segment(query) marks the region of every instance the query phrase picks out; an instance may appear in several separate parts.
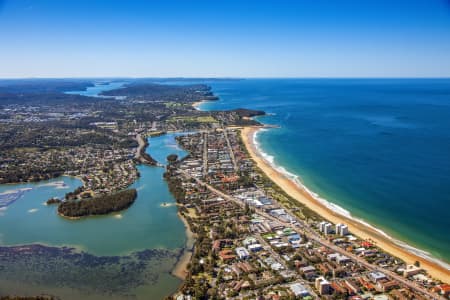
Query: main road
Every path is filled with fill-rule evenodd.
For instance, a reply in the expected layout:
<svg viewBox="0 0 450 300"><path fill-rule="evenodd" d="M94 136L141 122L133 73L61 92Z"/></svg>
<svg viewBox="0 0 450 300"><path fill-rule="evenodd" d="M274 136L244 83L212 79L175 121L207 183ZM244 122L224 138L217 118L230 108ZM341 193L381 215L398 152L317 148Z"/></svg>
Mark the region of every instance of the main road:
<svg viewBox="0 0 450 300"><path fill-rule="evenodd" d="M238 170L237 164L235 158L233 150L230 143L227 131L227 128L223 128L223 131L224 135L227 145L227 147L229 151L229 155L233 165L235 172L239 171Z"/></svg>
<svg viewBox="0 0 450 300"><path fill-rule="evenodd" d="M142 134L137 134L135 138L138 143L138 147L136 149L135 157L136 159L140 159L142 150L145 146L145 142L141 135Z"/></svg>

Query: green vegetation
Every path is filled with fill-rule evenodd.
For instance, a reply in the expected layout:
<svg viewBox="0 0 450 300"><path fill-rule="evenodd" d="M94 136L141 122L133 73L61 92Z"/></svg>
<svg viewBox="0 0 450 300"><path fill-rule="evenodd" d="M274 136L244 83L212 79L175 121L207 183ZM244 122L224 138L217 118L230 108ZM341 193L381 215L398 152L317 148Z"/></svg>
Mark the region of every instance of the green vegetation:
<svg viewBox="0 0 450 300"><path fill-rule="evenodd" d="M58 213L63 216L76 218L79 217L94 215L102 215L123 210L129 207L135 200L137 196L137 189L129 189L127 190L121 191L114 194L101 196L98 197L80 200L72 200L61 203L58 208Z"/></svg>
<svg viewBox="0 0 450 300"><path fill-rule="evenodd" d="M58 299L58 298L51 296L37 296L33 297L29 296L2 296L1 295L0 300L49 300Z"/></svg>
<svg viewBox="0 0 450 300"><path fill-rule="evenodd" d="M151 102L194 102L207 99L208 100L218 99L211 92L209 87L203 84L191 85L163 85L150 83L150 84L135 83L133 84L128 84L126 87L102 92L102 95L115 96L125 96L134 100L141 100Z"/></svg>
<svg viewBox="0 0 450 300"><path fill-rule="evenodd" d="M169 171L165 172L163 176L165 180L166 180L168 184L169 190L174 197L178 202L182 202L185 198L185 192L183 188L182 187L182 182L180 178L173 176L172 177Z"/></svg>
<svg viewBox="0 0 450 300"><path fill-rule="evenodd" d="M172 101L170 102L166 102L165 104L166 108L169 108L180 107L186 104L176 102L172 102Z"/></svg>
<svg viewBox="0 0 450 300"><path fill-rule="evenodd" d="M171 154L167 156L167 161L170 163L168 164L172 164L176 162L178 158L178 155L174 154Z"/></svg>
<svg viewBox="0 0 450 300"><path fill-rule="evenodd" d="M47 200L46 203L47 205L58 204L59 204L63 201L57 198L51 198Z"/></svg>
<svg viewBox="0 0 450 300"><path fill-rule="evenodd" d="M218 121L213 117L211 116L174 116L176 117L172 117L167 121L171 122L175 122L179 121L189 123L213 123Z"/></svg>

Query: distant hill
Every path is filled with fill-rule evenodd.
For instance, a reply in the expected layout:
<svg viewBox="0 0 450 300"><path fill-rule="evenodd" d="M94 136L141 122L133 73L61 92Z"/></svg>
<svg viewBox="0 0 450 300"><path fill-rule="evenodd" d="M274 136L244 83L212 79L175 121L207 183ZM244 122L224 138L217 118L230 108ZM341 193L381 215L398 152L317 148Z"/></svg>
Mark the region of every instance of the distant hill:
<svg viewBox="0 0 450 300"><path fill-rule="evenodd" d="M146 84L132 83L134 84L129 84L125 87L117 89L102 92L101 95L112 96L124 96L136 100L141 100L151 102L159 101L164 102L164 101L183 102L194 102L202 100L218 100L211 91L209 86L203 84L187 85L175 85L153 84Z"/></svg>
<svg viewBox="0 0 450 300"><path fill-rule="evenodd" d="M0 93L11 93L15 94L34 93L61 93L69 91L80 90L84 90L88 87L94 86L93 82L89 80L83 79L78 80L76 79L4 79L0 81Z"/></svg>
<svg viewBox="0 0 450 300"><path fill-rule="evenodd" d="M89 97L85 96L68 94L53 92L45 93L47 92L25 93L10 93L1 92L0 88L0 105L15 104L49 105L54 104L79 103L84 103L98 101L102 99L100 98Z"/></svg>

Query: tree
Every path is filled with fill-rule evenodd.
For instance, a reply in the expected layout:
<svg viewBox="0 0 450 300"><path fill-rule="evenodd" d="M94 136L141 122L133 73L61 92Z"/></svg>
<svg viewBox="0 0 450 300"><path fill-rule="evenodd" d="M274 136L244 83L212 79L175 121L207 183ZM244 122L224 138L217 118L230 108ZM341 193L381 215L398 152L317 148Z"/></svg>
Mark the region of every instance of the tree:
<svg viewBox="0 0 450 300"><path fill-rule="evenodd" d="M101 215L122 210L127 208L133 204L137 196L137 189L129 189L118 192L114 194L104 195L88 199L78 200L68 200L61 203L58 207L58 213L63 216L70 217L79 217L91 215Z"/></svg>
<svg viewBox="0 0 450 300"><path fill-rule="evenodd" d="M176 162L178 158L179 157L175 154L171 154L167 156L167 161L170 163L168 164L172 164Z"/></svg>

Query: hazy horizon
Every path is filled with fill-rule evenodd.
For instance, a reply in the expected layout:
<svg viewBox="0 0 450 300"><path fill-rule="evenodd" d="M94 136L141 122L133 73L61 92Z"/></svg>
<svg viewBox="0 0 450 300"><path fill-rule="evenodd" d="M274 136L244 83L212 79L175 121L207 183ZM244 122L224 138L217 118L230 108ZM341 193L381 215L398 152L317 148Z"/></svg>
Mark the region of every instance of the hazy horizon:
<svg viewBox="0 0 450 300"><path fill-rule="evenodd" d="M119 80L123 79L127 80L140 79L157 79L161 80L165 79L170 80L182 79L191 80L242 80L251 79L255 80L262 79L260 80L268 79L266 80L275 79L288 79L311 80L328 80L326 79L335 80L390 80L388 79L397 80L412 80L416 79L420 80L445 80L450 79L450 76L436 77L387 77L295 77L297 76L289 77L255 77L236 77L238 76L230 77L200 77L194 76L190 77L186 76L161 77L155 76L144 76L140 77L124 76L81 76L77 77L0 77L0 80L67 80L80 80L84 79L93 80Z"/></svg>

